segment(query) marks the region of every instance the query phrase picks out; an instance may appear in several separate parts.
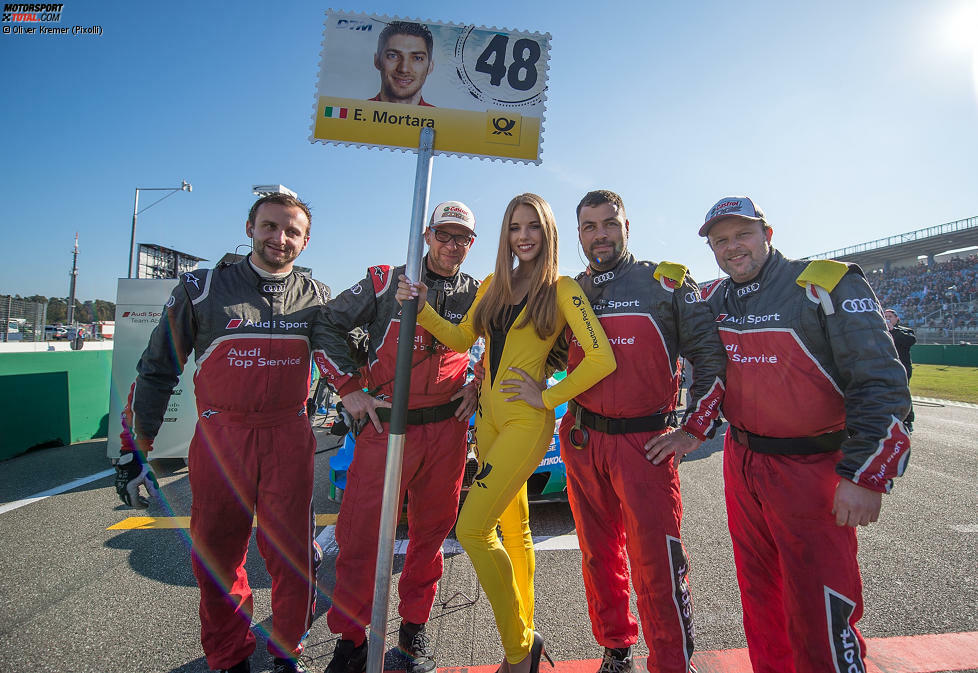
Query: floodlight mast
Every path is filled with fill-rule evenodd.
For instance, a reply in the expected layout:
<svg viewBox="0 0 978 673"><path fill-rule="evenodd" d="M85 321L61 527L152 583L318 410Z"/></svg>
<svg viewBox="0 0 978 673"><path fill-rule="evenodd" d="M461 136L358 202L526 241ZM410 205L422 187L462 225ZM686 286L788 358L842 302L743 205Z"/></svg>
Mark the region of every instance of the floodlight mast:
<svg viewBox="0 0 978 673"><path fill-rule="evenodd" d="M183 179L181 186L172 188L135 188L134 206L132 219L130 247L129 254L128 277L133 279L133 261L135 234L138 215L173 194L180 191L192 192L192 185ZM141 210L138 207L140 191L165 191L170 192Z"/></svg>

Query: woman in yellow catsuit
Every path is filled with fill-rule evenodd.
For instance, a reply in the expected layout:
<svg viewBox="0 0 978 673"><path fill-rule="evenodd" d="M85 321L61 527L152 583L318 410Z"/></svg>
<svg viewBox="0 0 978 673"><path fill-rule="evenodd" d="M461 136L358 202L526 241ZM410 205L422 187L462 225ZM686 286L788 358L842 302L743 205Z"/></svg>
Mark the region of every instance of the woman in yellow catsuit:
<svg viewBox="0 0 978 673"><path fill-rule="evenodd" d="M510 673L536 673L544 647L543 638L533 630L533 548L528 523L526 482L549 447L554 427L554 408L584 391L616 369L613 351L580 286L571 278L558 275L558 245L555 219L549 204L536 194L520 194L508 204L503 219L495 272L484 280L464 320L455 326L424 304L418 312L418 322L442 343L459 352L466 352L479 336L486 337L486 373L481 385L476 427L481 467L462 507L456 526L457 538L469 556L492 607L506 656L501 669ZM549 389L544 388L546 360L559 334L569 325L586 356L574 372ZM400 302L427 294L422 283L412 284L402 275L397 295ZM497 532L497 522L505 531L521 531L518 538L501 545Z"/></svg>

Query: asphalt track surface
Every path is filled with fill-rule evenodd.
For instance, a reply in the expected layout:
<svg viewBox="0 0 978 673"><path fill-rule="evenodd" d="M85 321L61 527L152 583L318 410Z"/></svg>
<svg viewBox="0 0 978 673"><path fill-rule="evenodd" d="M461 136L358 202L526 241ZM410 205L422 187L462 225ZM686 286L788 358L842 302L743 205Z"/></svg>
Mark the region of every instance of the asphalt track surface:
<svg viewBox="0 0 978 673"><path fill-rule="evenodd" d="M199 643L196 586L190 568L186 521L190 508L187 473L181 461L157 461L168 507L158 502L145 512L119 504L109 475L30 502L24 499L107 469L104 440L65 447L35 451L0 464L0 672L134 671L197 672L208 670ZM860 531L860 555L867 609L860 625L869 640L870 671L978 671L978 408L918 402L912 457L907 473L885 499L881 521ZM701 447L680 467L685 508L683 535L692 563L691 574L699 670L732 673L748 670L737 589L722 497L721 444L717 439ZM593 641L587 615L573 521L566 504L546 504L533 507L531 526L538 541L536 580L537 624L557 662L558 673L594 673L601 650ZM479 589L470 561L448 541L444 576L429 623L439 667L468 668L474 673L493 673L502 653L488 601ZM330 556L319 573L320 600L304 658L313 671L324 670L336 641L323 618L335 580ZM271 670L262 633L270 627L269 579L253 539L247 568L255 595L254 628L260 643L252 660L254 672ZM316 499L321 538L328 541L338 505L328 500L328 451L318 455ZM396 586L393 582L387 646L397 637ZM644 670L645 645L641 639L635 650ZM398 657L389 652L387 667L400 668ZM395 582L404 556L394 560ZM327 436L320 435L321 447L329 446Z"/></svg>

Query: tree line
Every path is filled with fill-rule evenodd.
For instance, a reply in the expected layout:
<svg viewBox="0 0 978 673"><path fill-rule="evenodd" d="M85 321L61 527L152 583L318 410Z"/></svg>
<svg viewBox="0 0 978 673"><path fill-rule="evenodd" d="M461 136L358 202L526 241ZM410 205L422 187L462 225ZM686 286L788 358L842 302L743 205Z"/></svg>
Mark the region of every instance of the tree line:
<svg viewBox="0 0 978 673"><path fill-rule="evenodd" d="M74 320L78 323L89 323L105 321L113 321L115 317L115 303L99 299L84 301L75 298ZM13 298L39 303L47 304L47 324L63 323L67 321L68 298L54 297L46 297L39 295L24 297L15 294Z"/></svg>

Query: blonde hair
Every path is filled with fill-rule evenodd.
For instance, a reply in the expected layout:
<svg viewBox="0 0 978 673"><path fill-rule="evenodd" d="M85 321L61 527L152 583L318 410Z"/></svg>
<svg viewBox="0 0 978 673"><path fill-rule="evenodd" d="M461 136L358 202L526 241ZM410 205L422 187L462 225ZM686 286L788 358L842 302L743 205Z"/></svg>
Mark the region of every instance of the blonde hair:
<svg viewBox="0 0 978 673"><path fill-rule="evenodd" d="M559 276L558 268L558 239L555 218L550 205L540 196L529 192L515 197L509 202L503 217L494 275L473 316L474 326L477 332L488 335L492 326L503 327L510 311L519 298L513 296L514 264L516 257L509 243L509 229L515 209L521 205L529 206L535 211L542 228L542 248L539 255L531 263L532 267L522 271L529 274L530 281L527 296L526 309L523 320L515 327L520 328L532 323L538 337L544 340L556 330L557 315L556 287Z"/></svg>

